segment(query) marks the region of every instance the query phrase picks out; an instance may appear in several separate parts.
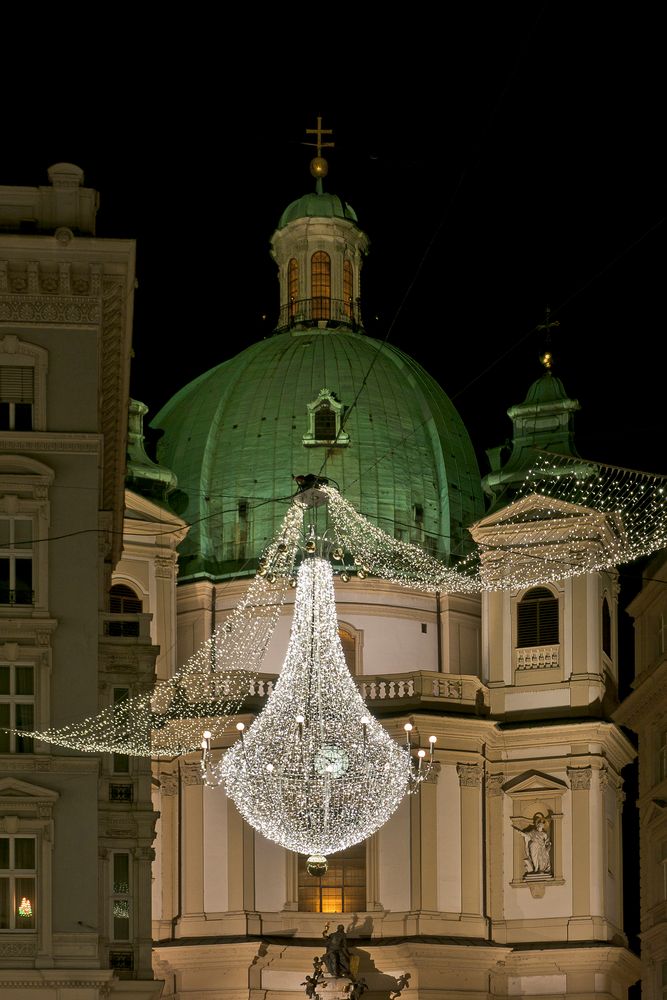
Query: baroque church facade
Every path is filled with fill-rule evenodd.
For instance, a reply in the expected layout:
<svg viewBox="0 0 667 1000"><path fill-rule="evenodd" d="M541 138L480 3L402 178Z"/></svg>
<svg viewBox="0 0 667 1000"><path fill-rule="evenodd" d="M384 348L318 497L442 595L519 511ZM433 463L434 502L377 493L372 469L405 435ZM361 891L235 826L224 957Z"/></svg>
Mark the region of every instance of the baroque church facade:
<svg viewBox="0 0 667 1000"><path fill-rule="evenodd" d="M504 554L485 569L499 581L477 593L430 592L352 569L335 577L336 616L345 661L369 711L397 741L409 723L416 747L435 735L434 767L415 795L406 796L384 827L331 859L325 875L310 875L303 857L265 838L245 821L222 789L203 782L199 751L153 758L95 751L94 733L70 750L19 733L72 726L177 674L242 602L296 492L294 474L324 475L373 525L448 565L462 564L477 543L503 553L508 504L522 503L526 533L514 546L526 549L536 522L549 533L549 517L534 498L516 499L535 447L575 458L573 401L548 366L510 412L513 450L482 479L468 433L444 390L408 354L365 335L360 307L362 266L369 244L352 207L324 189L325 163L313 160L314 189L285 208L270 246L279 274L280 308L276 332L183 387L150 421L162 434L155 460L144 450L144 404L128 398L135 246L129 241L94 239L95 196L72 165L55 165L49 188L0 190L0 379L3 554L0 605L0 709L6 734L0 755L0 988L23 1000L93 1000L109 997L197 1000L292 1000L307 995L330 929L342 924L351 958L348 976L326 976L323 996L435 1000L513 995L624 998L640 977L640 959L629 949L623 922L623 884L638 879L623 857L624 772L637 753L621 726L639 727L619 712L618 573L610 568L537 584L502 586ZM295 600L289 594L238 720L248 727L267 702L285 658ZM658 997L664 951L656 902L648 995ZM658 756L663 716L655 700L650 739ZM213 742L218 757L239 735L233 728ZM664 822L654 806L647 821L664 837ZM72 374L88 393L72 401ZM29 235L19 225L27 218L38 221Z"/></svg>

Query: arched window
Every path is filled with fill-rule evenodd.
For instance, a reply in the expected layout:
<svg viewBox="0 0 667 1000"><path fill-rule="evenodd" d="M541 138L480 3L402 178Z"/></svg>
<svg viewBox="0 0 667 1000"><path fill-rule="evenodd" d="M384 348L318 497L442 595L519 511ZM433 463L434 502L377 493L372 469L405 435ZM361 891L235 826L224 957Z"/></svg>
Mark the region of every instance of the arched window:
<svg viewBox="0 0 667 1000"><path fill-rule="evenodd" d="M289 313L290 319L294 317L296 313L298 296L298 264L296 258L290 258L288 265L288 285Z"/></svg>
<svg viewBox="0 0 667 1000"><path fill-rule="evenodd" d="M351 262L348 260L344 260L343 265L343 297L345 314L348 319L352 319L353 309L353 271Z"/></svg>
<svg viewBox="0 0 667 1000"><path fill-rule="evenodd" d="M312 316L314 320L330 318L331 287L331 267L329 255L323 251L317 251L311 256L311 282Z"/></svg>
<svg viewBox="0 0 667 1000"><path fill-rule="evenodd" d="M110 590L109 610L112 615L134 616L125 620L117 619L110 619L107 623L106 633L110 636L140 636L140 624L136 617L143 612L142 601L129 586L122 584L114 584Z"/></svg>
<svg viewBox="0 0 667 1000"><path fill-rule="evenodd" d="M328 857L328 869L326 874L318 878L310 875L306 869L306 857L300 854L298 865L298 905L300 911L322 913L346 913L364 911L366 907L366 844L361 843Z"/></svg>
<svg viewBox="0 0 667 1000"><path fill-rule="evenodd" d="M517 647L522 648L535 646L556 645L559 641L559 601L546 587L537 587L528 591L517 607Z"/></svg>
<svg viewBox="0 0 667 1000"><path fill-rule="evenodd" d="M602 649L605 654L611 658L611 617L608 600L605 596L603 600L602 609Z"/></svg>

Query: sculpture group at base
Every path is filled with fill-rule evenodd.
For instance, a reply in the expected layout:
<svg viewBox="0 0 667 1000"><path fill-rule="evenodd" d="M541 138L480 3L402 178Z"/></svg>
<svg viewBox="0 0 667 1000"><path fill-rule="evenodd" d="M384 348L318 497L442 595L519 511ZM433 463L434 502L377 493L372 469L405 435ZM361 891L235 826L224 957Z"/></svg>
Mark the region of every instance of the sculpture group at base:
<svg viewBox="0 0 667 1000"><path fill-rule="evenodd" d="M309 1000L324 1000L318 989L327 987L323 965L330 976L337 979L345 977L350 980L344 991L349 1000L360 1000L369 988L365 979L356 977L356 970L352 972L353 960L348 944L344 924L339 924L334 932L329 933L329 923L327 923L323 932L326 943L325 955L313 957L313 975L307 975L301 985L305 987L305 993ZM404 973L397 982L392 1000L400 996L401 990L409 987L410 973Z"/></svg>

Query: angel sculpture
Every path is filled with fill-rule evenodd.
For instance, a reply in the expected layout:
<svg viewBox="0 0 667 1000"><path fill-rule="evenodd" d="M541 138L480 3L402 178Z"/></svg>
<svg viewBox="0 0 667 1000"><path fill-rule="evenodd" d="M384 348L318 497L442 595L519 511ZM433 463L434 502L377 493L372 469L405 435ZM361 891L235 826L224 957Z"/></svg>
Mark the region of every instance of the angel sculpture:
<svg viewBox="0 0 667 1000"><path fill-rule="evenodd" d="M551 824L552 814L549 810L546 816L541 812L536 812L531 819L526 817L515 817L512 821L514 828L520 833L524 840L525 850L524 864L525 868L525 876L536 874L543 875L552 875L551 852L552 843L548 831Z"/></svg>

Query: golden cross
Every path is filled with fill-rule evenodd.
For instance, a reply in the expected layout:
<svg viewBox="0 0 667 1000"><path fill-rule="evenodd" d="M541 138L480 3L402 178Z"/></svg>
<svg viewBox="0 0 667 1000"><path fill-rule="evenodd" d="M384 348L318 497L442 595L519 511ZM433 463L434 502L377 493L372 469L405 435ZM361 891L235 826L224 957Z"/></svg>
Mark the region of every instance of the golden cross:
<svg viewBox="0 0 667 1000"><path fill-rule="evenodd" d="M322 148L327 147L334 147L334 142L322 142L322 136L326 134L332 134L332 129L322 129L322 116L317 116L317 127L314 129L306 129L306 134L312 134L317 136L317 141L313 143L305 142L304 145L313 146L317 148L317 156L321 157Z"/></svg>
<svg viewBox="0 0 667 1000"><path fill-rule="evenodd" d="M545 330L548 335L552 327L557 327L560 325L558 320L554 321L550 321L550 308L547 304L545 311L545 322L537 325L537 330Z"/></svg>

